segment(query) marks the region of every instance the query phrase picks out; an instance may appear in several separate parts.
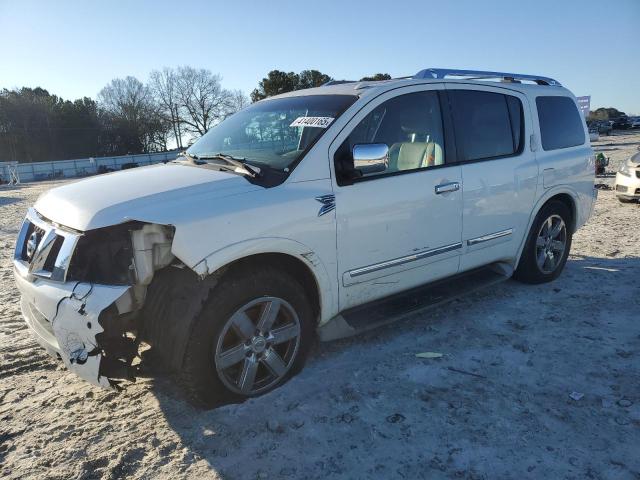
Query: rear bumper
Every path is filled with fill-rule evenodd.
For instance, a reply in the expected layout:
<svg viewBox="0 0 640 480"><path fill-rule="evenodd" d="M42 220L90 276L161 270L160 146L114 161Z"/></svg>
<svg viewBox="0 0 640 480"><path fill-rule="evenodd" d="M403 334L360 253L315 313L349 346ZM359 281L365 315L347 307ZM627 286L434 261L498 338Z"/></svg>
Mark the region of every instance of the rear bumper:
<svg viewBox="0 0 640 480"><path fill-rule="evenodd" d="M17 286L20 293L22 314L35 339L49 354L62 360L68 369L92 384L109 388L112 384L104 367L105 352L100 343L100 339L105 330L103 323L110 321L112 317L102 314L114 304L117 312L129 310L132 303L131 286L111 286L77 282L58 282L31 276L20 262L14 262L14 274Z"/></svg>

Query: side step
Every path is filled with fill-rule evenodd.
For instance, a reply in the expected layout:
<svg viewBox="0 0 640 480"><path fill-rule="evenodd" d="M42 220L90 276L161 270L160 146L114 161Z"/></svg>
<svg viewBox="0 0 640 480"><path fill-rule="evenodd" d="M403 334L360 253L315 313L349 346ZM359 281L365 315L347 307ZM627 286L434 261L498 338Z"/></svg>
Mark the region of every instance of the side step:
<svg viewBox="0 0 640 480"><path fill-rule="evenodd" d="M406 318L410 314L426 311L432 308L481 289L501 282L510 278L512 273L511 269L499 264L480 268L406 291L347 310L335 317L318 329L318 334L321 341L328 341L351 336Z"/></svg>

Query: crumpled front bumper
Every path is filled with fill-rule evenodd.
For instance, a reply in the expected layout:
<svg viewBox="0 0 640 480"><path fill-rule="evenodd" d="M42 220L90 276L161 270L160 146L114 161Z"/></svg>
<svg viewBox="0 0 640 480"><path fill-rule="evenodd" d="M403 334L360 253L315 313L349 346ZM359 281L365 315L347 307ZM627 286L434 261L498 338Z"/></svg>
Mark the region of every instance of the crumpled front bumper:
<svg viewBox="0 0 640 480"><path fill-rule="evenodd" d="M102 365L105 353L96 337L104 332L104 328L100 321L108 318L100 315L113 305L119 310L126 310L131 302L131 286L111 286L77 282L68 282L62 283L40 278L30 278L27 272L15 263L14 270L16 282L21 295L21 306L24 319L38 342L52 355L60 357L68 369L92 384L108 388L112 387L112 382L106 376Z"/></svg>

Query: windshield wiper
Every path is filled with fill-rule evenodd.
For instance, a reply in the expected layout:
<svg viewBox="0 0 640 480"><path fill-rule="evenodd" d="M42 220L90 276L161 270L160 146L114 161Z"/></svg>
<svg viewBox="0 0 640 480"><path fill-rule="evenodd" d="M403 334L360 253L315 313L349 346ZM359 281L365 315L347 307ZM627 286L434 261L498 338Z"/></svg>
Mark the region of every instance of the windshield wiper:
<svg viewBox="0 0 640 480"><path fill-rule="evenodd" d="M184 157L186 158L194 163L198 158L197 156L184 151L178 153L177 157Z"/></svg>
<svg viewBox="0 0 640 480"><path fill-rule="evenodd" d="M259 167L247 163L245 158L234 157L234 156L222 153L201 154L197 155L183 152L181 154L195 163L199 161L203 163L210 163L206 160L221 160L234 167L234 171L246 174L253 178L260 176L261 170Z"/></svg>

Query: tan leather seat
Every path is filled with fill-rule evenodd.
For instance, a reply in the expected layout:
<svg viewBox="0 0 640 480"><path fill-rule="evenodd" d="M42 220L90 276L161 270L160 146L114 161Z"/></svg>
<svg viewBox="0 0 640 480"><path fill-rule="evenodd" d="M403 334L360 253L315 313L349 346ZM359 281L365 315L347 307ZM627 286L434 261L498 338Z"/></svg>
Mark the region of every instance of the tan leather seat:
<svg viewBox="0 0 640 480"><path fill-rule="evenodd" d="M428 142L423 163L423 167L435 166L444 164L444 160L442 146L435 142Z"/></svg>
<svg viewBox="0 0 640 480"><path fill-rule="evenodd" d="M440 145L434 142L405 142L393 144L389 151L390 159L390 171L401 171L440 165L444 163L442 148Z"/></svg>

